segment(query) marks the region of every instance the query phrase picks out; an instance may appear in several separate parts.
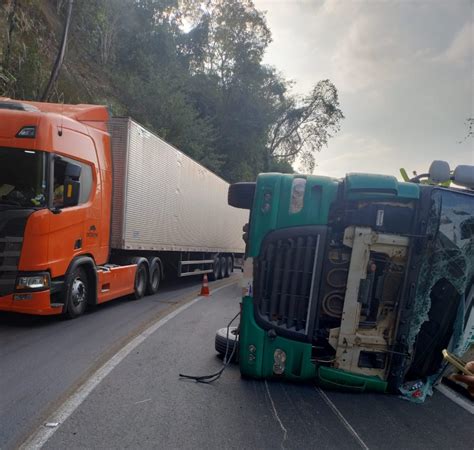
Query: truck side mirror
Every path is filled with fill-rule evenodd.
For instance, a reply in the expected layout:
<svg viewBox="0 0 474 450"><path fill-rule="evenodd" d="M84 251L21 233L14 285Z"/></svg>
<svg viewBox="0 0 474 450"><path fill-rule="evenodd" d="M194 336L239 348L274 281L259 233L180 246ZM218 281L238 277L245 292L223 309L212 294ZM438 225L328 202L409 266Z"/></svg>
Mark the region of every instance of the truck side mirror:
<svg viewBox="0 0 474 450"><path fill-rule="evenodd" d="M64 207L77 206L79 202L80 190L80 177L82 168L78 165L73 163L67 162L65 169L64 193L63 200Z"/></svg>
<svg viewBox="0 0 474 450"><path fill-rule="evenodd" d="M68 162L66 165L64 174L65 178L65 179L69 178L78 182L80 177L82 168L78 165L73 163Z"/></svg>
<svg viewBox="0 0 474 450"><path fill-rule="evenodd" d="M235 183L229 186L228 193L228 204L234 207L244 209L251 209L253 204L256 186L256 182L241 182L239 183Z"/></svg>
<svg viewBox="0 0 474 450"><path fill-rule="evenodd" d="M63 201L64 207L76 206L79 204L80 188L80 181L74 180L70 178L66 178L64 185L64 194Z"/></svg>

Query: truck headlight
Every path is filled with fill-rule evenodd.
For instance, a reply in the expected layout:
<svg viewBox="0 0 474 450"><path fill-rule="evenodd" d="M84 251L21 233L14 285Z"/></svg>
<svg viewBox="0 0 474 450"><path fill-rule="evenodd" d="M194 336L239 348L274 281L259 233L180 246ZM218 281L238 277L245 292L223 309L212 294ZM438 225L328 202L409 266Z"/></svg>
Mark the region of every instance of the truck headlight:
<svg viewBox="0 0 474 450"><path fill-rule="evenodd" d="M278 375L280 375L284 373L286 364L286 353L282 350L277 348L274 352L274 359L273 372Z"/></svg>
<svg viewBox="0 0 474 450"><path fill-rule="evenodd" d="M50 278L49 273L41 273L39 274L24 276L18 276L16 283L16 290L42 290L50 288Z"/></svg>

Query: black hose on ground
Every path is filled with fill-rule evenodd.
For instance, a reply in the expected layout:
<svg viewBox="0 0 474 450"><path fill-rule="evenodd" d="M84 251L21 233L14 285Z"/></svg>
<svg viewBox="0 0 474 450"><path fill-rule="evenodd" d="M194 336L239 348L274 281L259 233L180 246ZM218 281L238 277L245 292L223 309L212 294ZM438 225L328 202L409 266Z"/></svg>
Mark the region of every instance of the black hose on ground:
<svg viewBox="0 0 474 450"><path fill-rule="evenodd" d="M238 344L238 333L236 336L236 340L233 347L232 351L227 360L227 356L229 347L229 331L230 327L235 320L240 314L240 310L232 319L227 326L227 340L226 349L223 362L223 366L219 371L212 374L199 376L188 375L179 373L179 377L185 379L190 379L200 383L210 384L220 378L220 377L229 364L233 357L237 348Z"/></svg>

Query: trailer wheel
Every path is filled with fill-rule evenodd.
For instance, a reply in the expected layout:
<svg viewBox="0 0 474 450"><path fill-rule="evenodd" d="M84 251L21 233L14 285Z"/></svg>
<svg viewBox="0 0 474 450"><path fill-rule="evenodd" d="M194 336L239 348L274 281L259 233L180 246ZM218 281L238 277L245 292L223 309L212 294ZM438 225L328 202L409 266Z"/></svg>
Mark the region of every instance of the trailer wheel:
<svg viewBox="0 0 474 450"><path fill-rule="evenodd" d="M218 330L217 331L215 337L215 349L223 358L226 354L227 349L227 358L231 355L235 346L237 346L231 361L234 362L238 362L239 351L238 342L238 327L229 327L229 331L227 331L227 326Z"/></svg>
<svg viewBox="0 0 474 450"><path fill-rule="evenodd" d="M89 290L87 274L85 272L81 267L77 267L70 275L69 281L66 287L66 304L65 317L68 319L73 319L78 317L84 313L88 302Z"/></svg>
<svg viewBox="0 0 474 450"><path fill-rule="evenodd" d="M158 291L161 280L161 270L159 260L156 258L150 262L147 287L146 291L147 295L155 295Z"/></svg>
<svg viewBox="0 0 474 450"><path fill-rule="evenodd" d="M145 258L138 258L134 263L137 264L137 268L135 277L134 288L134 292L132 295L132 299L135 300L141 299L145 295L147 287L148 281L148 266Z"/></svg>
<svg viewBox="0 0 474 450"><path fill-rule="evenodd" d="M209 274L209 280L212 281L219 279L220 271L220 263L221 261L218 255L214 259L212 272L210 273Z"/></svg>
<svg viewBox="0 0 474 450"><path fill-rule="evenodd" d="M220 259L220 270L219 279L222 279L226 277L227 275L227 260L225 256L222 256Z"/></svg>
<svg viewBox="0 0 474 450"><path fill-rule="evenodd" d="M228 256L227 259L227 270L226 277L228 277L232 274L234 269L233 262L233 258L230 256Z"/></svg>

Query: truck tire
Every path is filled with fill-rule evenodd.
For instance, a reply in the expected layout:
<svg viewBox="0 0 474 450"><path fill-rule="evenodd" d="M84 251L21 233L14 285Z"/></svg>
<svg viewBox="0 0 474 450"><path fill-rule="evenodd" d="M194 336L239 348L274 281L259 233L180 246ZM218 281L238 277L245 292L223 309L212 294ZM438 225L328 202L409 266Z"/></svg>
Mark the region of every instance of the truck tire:
<svg viewBox="0 0 474 450"><path fill-rule="evenodd" d="M219 279L222 279L226 277L227 271L227 260L225 256L222 256L220 259L220 270Z"/></svg>
<svg viewBox="0 0 474 450"><path fill-rule="evenodd" d="M137 264L136 275L135 273L134 291L131 297L134 300L138 300L142 298L146 293L147 286L148 282L148 264L146 258L134 258L133 263Z"/></svg>
<svg viewBox="0 0 474 450"><path fill-rule="evenodd" d="M227 259L227 272L226 277L228 277L232 274L234 269L233 262L233 258L230 256L228 256Z"/></svg>
<svg viewBox="0 0 474 450"><path fill-rule="evenodd" d="M228 204L234 207L244 209L251 209L253 204L254 194L255 196L256 182L240 182L230 185L228 191Z"/></svg>
<svg viewBox="0 0 474 450"><path fill-rule="evenodd" d="M215 349L218 353L224 357L227 349L227 358L231 355L233 350L235 346L237 346L235 350L234 354L231 360L233 362L238 362L239 353L238 340L238 327L229 327L229 331L227 333L227 326L218 330L217 331L215 337Z"/></svg>
<svg viewBox="0 0 474 450"><path fill-rule="evenodd" d="M66 295L65 312L64 314L67 319L74 319L83 314L87 306L89 293L89 284L86 272L82 267L76 267L69 276L69 280L66 285Z"/></svg>
<svg viewBox="0 0 474 450"><path fill-rule="evenodd" d="M146 293L148 295L155 295L158 291L161 280L161 270L160 263L158 258L153 258L149 263L148 279Z"/></svg>
<svg viewBox="0 0 474 450"><path fill-rule="evenodd" d="M214 281L218 279L219 279L220 271L220 260L219 256L217 256L214 258L213 267L213 272L209 273L209 281Z"/></svg>

